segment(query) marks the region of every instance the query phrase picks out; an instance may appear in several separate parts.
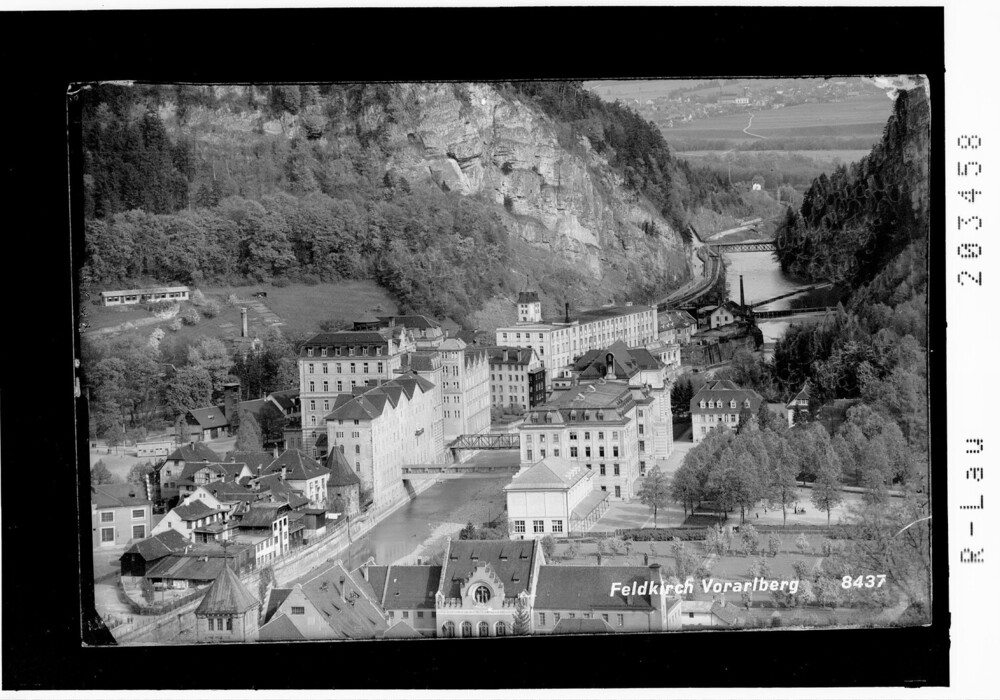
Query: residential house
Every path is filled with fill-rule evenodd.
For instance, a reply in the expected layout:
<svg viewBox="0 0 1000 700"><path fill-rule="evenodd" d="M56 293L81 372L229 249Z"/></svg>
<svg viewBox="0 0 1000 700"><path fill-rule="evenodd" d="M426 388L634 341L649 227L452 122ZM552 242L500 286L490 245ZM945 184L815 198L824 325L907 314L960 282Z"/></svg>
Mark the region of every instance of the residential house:
<svg viewBox="0 0 1000 700"><path fill-rule="evenodd" d="M637 406L633 393L627 382L601 380L554 392L545 404L530 410L519 428L521 469L525 469L550 456L564 458L593 470L595 487L607 492L614 500L629 500L635 496L640 476Z"/></svg>
<svg viewBox="0 0 1000 700"><path fill-rule="evenodd" d="M658 314L658 339L662 341L684 345L691 342L691 335L697 331L697 321L689 312L681 310L667 310Z"/></svg>
<svg viewBox="0 0 1000 700"><path fill-rule="evenodd" d="M655 563L647 567L633 566L543 566L539 569L537 590L533 607L532 633L554 633L564 620L598 620L606 624L615 632L654 632L681 629L680 599L666 595L664 586L667 580L659 564ZM650 592L653 583L657 584L655 592Z"/></svg>
<svg viewBox="0 0 1000 700"><path fill-rule="evenodd" d="M436 622L436 594L441 581L442 567L425 565L409 566L376 566L367 563L360 568L361 574L370 585L390 627L401 624L406 625L420 636L435 636L437 627Z"/></svg>
<svg viewBox="0 0 1000 700"><path fill-rule="evenodd" d="M290 417L300 413L301 407L300 395L298 389L290 389L288 390L278 391L272 392L267 396L267 400L280 410L282 415L286 417Z"/></svg>
<svg viewBox="0 0 1000 700"><path fill-rule="evenodd" d="M566 537L570 531L578 532L588 530L608 508L608 492L594 488L594 472L582 464L560 457L549 456L526 469L522 469L504 488L507 503L509 536L513 541L547 536Z"/></svg>
<svg viewBox="0 0 1000 700"><path fill-rule="evenodd" d="M727 300L712 310L709 315L709 324L712 329L738 322L742 320L744 315L740 306L731 300Z"/></svg>
<svg viewBox="0 0 1000 700"><path fill-rule="evenodd" d="M256 641L258 634L258 622L260 603L243 584L235 573L226 566L209 588L195 612L196 624L196 641L215 643Z"/></svg>
<svg viewBox="0 0 1000 700"><path fill-rule="evenodd" d="M222 458L204 443L193 441L179 447L170 454L157 468L159 490L158 499L162 501L170 501L179 497L178 481L181 477L188 462L221 462Z"/></svg>
<svg viewBox="0 0 1000 700"><path fill-rule="evenodd" d="M690 401L693 431L693 441L699 444L716 426L734 430L739 424L740 413L744 410L748 410L755 415L764 399L760 394L751 389L742 389L730 380L707 381Z"/></svg>
<svg viewBox="0 0 1000 700"><path fill-rule="evenodd" d="M280 474L282 479L288 486L304 495L312 506L317 507L325 506L327 495L327 484L330 474L330 470L299 450L291 449L285 451L264 468L263 476Z"/></svg>
<svg viewBox="0 0 1000 700"><path fill-rule="evenodd" d="M445 637L487 637L512 635L514 626L514 614L518 605L523 604L530 609L534 598L539 568L544 559L539 540L512 541L498 540L455 540L448 539L442 561L441 576L435 599L437 635Z"/></svg>
<svg viewBox="0 0 1000 700"><path fill-rule="evenodd" d="M175 482L179 498L183 501L200 486L220 481L237 484L241 482L245 483L253 476L247 464L238 462L193 462L187 462Z"/></svg>
<svg viewBox="0 0 1000 700"><path fill-rule="evenodd" d="M213 507L198 499L190 499L182 505L177 506L165 514L153 529L152 534L156 535L172 529L191 541L195 541L195 530L216 522L222 522L229 509L221 507Z"/></svg>
<svg viewBox="0 0 1000 700"><path fill-rule="evenodd" d="M226 453L226 462L239 463L245 464L248 468L252 478L261 476L264 469L276 459L278 455L277 451L272 452L264 451L234 451ZM245 484L241 478L237 480Z"/></svg>
<svg viewBox="0 0 1000 700"><path fill-rule="evenodd" d="M163 287L140 289L105 291L100 293L102 304L108 306L135 304L163 301L178 302L188 300L191 290L186 286L176 286L174 287Z"/></svg>
<svg viewBox="0 0 1000 700"><path fill-rule="evenodd" d="M513 346L487 346L490 364L490 389L492 406L501 409L516 406L523 410L544 403L546 396L545 370L536 351L530 348L521 348Z"/></svg>
<svg viewBox="0 0 1000 700"><path fill-rule="evenodd" d="M369 639L381 637L389 627L373 589L357 571L349 572L338 559L334 564L313 578L289 588L271 588L267 594L263 622L259 631L259 641L292 641L312 639Z"/></svg>
<svg viewBox="0 0 1000 700"><path fill-rule="evenodd" d="M289 539L289 514L291 510L287 503L268 503L258 502L251 505L249 509L240 516L236 523L239 530L236 536L237 541L251 545L253 549L255 566L260 567L288 553L291 547Z"/></svg>
<svg viewBox="0 0 1000 700"><path fill-rule="evenodd" d="M798 393L786 404L785 408L788 427L790 428L794 426L796 413L802 411L808 413L810 409L810 395L808 391L808 383L806 383Z"/></svg>
<svg viewBox="0 0 1000 700"><path fill-rule="evenodd" d="M92 540L94 548L125 545L149 536L151 527L152 503L146 496L144 489L131 484L104 484L91 487Z"/></svg>

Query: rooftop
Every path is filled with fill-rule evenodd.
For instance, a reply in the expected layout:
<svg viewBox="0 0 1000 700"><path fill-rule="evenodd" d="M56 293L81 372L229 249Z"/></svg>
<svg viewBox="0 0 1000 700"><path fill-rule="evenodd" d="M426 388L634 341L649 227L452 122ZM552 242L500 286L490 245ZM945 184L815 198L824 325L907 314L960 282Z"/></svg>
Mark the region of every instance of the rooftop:
<svg viewBox="0 0 1000 700"><path fill-rule="evenodd" d="M296 449L287 449L264 469L264 474L280 474L284 468L287 480L306 480L324 476L329 473L328 469L311 457Z"/></svg>
<svg viewBox="0 0 1000 700"><path fill-rule="evenodd" d="M530 578L536 554L537 540L514 541L498 540L449 540L446 548L440 585L438 589L446 598L461 598L461 586L481 563L489 563L498 579L503 583L505 597L514 597L526 590L530 590Z"/></svg>
<svg viewBox="0 0 1000 700"><path fill-rule="evenodd" d="M259 602L247 589L242 583L239 578L229 567L225 566L215 581L209 588L201 603L196 610L196 615L223 614L239 614L258 606Z"/></svg>
<svg viewBox="0 0 1000 700"><path fill-rule="evenodd" d="M167 458L168 461L198 461L221 462L223 459L203 442L199 441L182 445L172 452Z"/></svg>
<svg viewBox="0 0 1000 700"><path fill-rule="evenodd" d="M442 566L387 566L381 601L382 607L387 610L400 609L435 609L435 594L441 579Z"/></svg>
<svg viewBox="0 0 1000 700"><path fill-rule="evenodd" d="M356 485L360 485L360 478L351 467L345 456L341 453L339 449L332 449L329 454L326 463L327 468L330 472L330 476L327 482L328 487L340 487Z"/></svg>
<svg viewBox="0 0 1000 700"><path fill-rule="evenodd" d="M621 381L607 381L575 386L568 389L553 391L550 397L542 407L536 407L536 410L540 408L561 408L570 409L593 408L609 408L616 407L623 396L631 396L627 382Z"/></svg>
<svg viewBox="0 0 1000 700"><path fill-rule="evenodd" d="M636 566L540 566L534 606L536 610L573 610L612 609L653 610L650 596L622 595L620 586L612 596L612 584L617 583L627 586L651 580L660 580L650 567Z"/></svg>
<svg viewBox="0 0 1000 700"><path fill-rule="evenodd" d="M127 484L104 484L91 486L91 503L98 508L109 508L148 505L152 502L146 498L145 488L126 483Z"/></svg>
<svg viewBox="0 0 1000 700"><path fill-rule="evenodd" d="M560 457L548 457L516 475L509 484L504 487L504 491L547 489L568 489L582 479L587 478L589 471L581 465Z"/></svg>

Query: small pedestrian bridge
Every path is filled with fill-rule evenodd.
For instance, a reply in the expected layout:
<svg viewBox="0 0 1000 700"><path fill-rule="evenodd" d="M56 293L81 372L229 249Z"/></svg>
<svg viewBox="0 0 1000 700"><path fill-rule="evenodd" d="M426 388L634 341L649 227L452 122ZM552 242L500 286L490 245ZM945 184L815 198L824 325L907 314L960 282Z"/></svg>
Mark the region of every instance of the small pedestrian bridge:
<svg viewBox="0 0 1000 700"><path fill-rule="evenodd" d="M717 243L713 242L709 245L724 253L755 252L772 251L776 250L775 241L772 239L768 240L757 240L729 243Z"/></svg>
<svg viewBox="0 0 1000 700"><path fill-rule="evenodd" d="M807 315L824 315L827 313L836 311L836 307L810 307L806 308L763 311L753 310L753 316L758 319L769 319Z"/></svg>
<svg viewBox="0 0 1000 700"><path fill-rule="evenodd" d="M513 476L519 469L519 464L505 465L452 464L421 464L417 465L406 465L401 468L403 480L440 479L473 478L495 478L508 475Z"/></svg>

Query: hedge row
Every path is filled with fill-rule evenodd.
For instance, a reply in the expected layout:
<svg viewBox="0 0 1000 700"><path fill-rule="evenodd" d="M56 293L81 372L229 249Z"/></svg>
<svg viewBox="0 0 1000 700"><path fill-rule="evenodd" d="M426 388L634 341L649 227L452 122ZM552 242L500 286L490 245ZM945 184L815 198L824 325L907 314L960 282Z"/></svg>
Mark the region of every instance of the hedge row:
<svg viewBox="0 0 1000 700"><path fill-rule="evenodd" d="M708 529L698 528L659 528L655 529L636 529L620 531L619 535L623 540L642 541L668 541L676 538L682 541L696 541L705 540L708 535Z"/></svg>

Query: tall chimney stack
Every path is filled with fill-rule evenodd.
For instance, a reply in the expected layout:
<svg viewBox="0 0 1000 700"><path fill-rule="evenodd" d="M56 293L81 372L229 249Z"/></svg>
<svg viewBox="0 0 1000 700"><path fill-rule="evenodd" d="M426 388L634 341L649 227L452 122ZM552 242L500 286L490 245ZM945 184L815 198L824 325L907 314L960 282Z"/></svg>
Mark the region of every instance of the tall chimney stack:
<svg viewBox="0 0 1000 700"><path fill-rule="evenodd" d="M744 294L743 279L743 275L740 275L740 303L741 313L745 314L745 305Z"/></svg>
<svg viewBox="0 0 1000 700"><path fill-rule="evenodd" d="M565 323L569 324L570 323L569 310L569 304L567 301L565 304Z"/></svg>
<svg viewBox="0 0 1000 700"><path fill-rule="evenodd" d="M241 307L241 321L242 337L244 338L248 337L248 311L247 307Z"/></svg>

